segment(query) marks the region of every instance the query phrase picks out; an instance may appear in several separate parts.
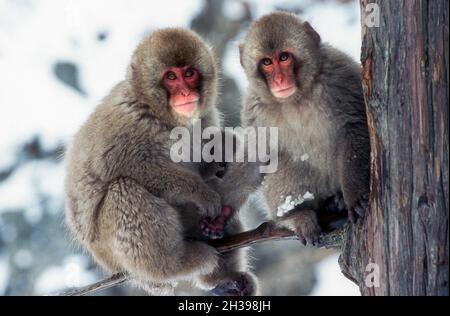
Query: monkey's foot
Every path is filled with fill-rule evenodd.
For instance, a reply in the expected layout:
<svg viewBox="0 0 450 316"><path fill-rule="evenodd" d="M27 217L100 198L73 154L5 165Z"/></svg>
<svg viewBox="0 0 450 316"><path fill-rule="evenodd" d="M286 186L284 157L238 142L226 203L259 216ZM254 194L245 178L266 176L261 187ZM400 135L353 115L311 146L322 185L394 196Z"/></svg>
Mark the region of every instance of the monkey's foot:
<svg viewBox="0 0 450 316"><path fill-rule="evenodd" d="M311 244L315 246L319 243L319 238L321 234L322 230L318 222L317 216L314 210L302 210L292 215L288 220L286 224L288 228L289 228L295 232L298 238L303 245Z"/></svg>
<svg viewBox="0 0 450 316"><path fill-rule="evenodd" d="M349 220L353 223L356 223L357 217L359 217L363 218L368 207L369 203L369 193L362 195L356 202L354 206L350 207L348 211L348 216Z"/></svg>
<svg viewBox="0 0 450 316"><path fill-rule="evenodd" d="M322 231L321 227L317 224L310 222L307 222L299 224L295 230L295 232L298 238L302 243L304 245L310 244L314 246L318 245L320 236Z"/></svg>
<svg viewBox="0 0 450 316"><path fill-rule="evenodd" d="M221 281L215 288L211 290L211 294L219 296L251 296L255 294L256 290L254 281L252 276L246 273L242 273L232 278Z"/></svg>
<svg viewBox="0 0 450 316"><path fill-rule="evenodd" d="M223 206L222 209L221 214L213 219L209 217L203 217L200 222L200 227L202 231L203 235L209 239L219 239L223 238L224 234L225 227L229 220L232 216L234 212L232 208L228 206Z"/></svg>

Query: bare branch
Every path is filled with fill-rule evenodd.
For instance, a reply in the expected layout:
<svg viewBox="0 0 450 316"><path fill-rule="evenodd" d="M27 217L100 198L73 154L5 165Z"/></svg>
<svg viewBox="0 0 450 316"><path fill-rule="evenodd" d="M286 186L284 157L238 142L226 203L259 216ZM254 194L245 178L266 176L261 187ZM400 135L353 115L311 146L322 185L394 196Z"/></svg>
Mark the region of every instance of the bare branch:
<svg viewBox="0 0 450 316"><path fill-rule="evenodd" d="M291 240L298 239L296 235L290 230L278 227L272 222L265 222L256 228L256 229L240 233L235 235L227 236L222 239L209 241L209 244L217 249L221 253L225 253L234 250L250 246L254 244L268 241L287 240ZM83 296L97 291L106 289L120 284L130 280L131 277L122 273L118 273L96 283L83 287L58 294L58 296ZM345 225L343 228L321 236L318 247L325 248L339 248L342 243L344 234L346 230Z"/></svg>
<svg viewBox="0 0 450 316"><path fill-rule="evenodd" d="M108 278L102 280L84 287L79 288L58 294L58 296L83 296L91 293L109 288L120 284L130 279L129 276L122 273L117 273Z"/></svg>

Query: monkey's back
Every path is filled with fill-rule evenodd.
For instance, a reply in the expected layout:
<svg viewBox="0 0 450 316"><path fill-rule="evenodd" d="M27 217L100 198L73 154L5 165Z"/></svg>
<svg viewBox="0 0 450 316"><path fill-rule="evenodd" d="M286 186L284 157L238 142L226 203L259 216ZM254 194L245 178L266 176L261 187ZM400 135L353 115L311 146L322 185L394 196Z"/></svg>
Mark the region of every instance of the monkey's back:
<svg viewBox="0 0 450 316"><path fill-rule="evenodd" d="M165 152L160 147L164 140L168 139L168 134L163 132L163 127L159 124L149 124L148 120L140 119L140 112L133 109L134 100L126 82L119 83L94 111L76 134L66 153L66 163L65 204L67 224L79 241L83 243L88 243L97 237L95 233L96 220L105 195L111 182L121 177L128 177L139 182L143 177L141 165L150 161L160 159Z"/></svg>

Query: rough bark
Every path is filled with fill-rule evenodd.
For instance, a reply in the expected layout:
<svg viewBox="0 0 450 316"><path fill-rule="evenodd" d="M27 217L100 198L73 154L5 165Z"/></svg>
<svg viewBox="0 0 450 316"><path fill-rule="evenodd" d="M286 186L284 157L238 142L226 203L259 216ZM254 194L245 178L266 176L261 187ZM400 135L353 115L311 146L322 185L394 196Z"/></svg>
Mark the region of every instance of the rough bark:
<svg viewBox="0 0 450 316"><path fill-rule="evenodd" d="M369 2L379 5L380 12L380 27L366 27L363 19L362 76L367 108L372 150L371 204L367 217L356 226L350 229L343 248L340 263L343 273L358 284L363 295L448 295L449 221L448 163L449 99L448 91L449 77L448 33L449 5L448 0L407 0L399 1L378 0ZM368 287L365 282L368 275L366 268L371 262L379 266L379 287ZM361 0L361 9L364 13L369 0Z"/></svg>

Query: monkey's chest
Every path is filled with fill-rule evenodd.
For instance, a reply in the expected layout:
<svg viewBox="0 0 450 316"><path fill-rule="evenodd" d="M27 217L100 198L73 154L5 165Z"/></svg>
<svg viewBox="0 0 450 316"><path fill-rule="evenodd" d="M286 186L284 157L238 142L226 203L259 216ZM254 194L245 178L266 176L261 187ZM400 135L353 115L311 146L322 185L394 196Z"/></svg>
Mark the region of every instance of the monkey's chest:
<svg viewBox="0 0 450 316"><path fill-rule="evenodd" d="M295 171L300 186L310 188L311 192L315 192L320 195L332 193L338 189L337 161L335 141L328 127L322 125L315 128L307 125L304 129L280 128L280 150L287 157L283 158L288 161Z"/></svg>
<svg viewBox="0 0 450 316"><path fill-rule="evenodd" d="M279 140L280 150L288 154L292 160L300 162L306 162L312 166L326 170L334 168L336 159L335 141L330 131L327 126L316 126L314 127L308 126L296 128L292 128L288 126L280 127L279 134Z"/></svg>

